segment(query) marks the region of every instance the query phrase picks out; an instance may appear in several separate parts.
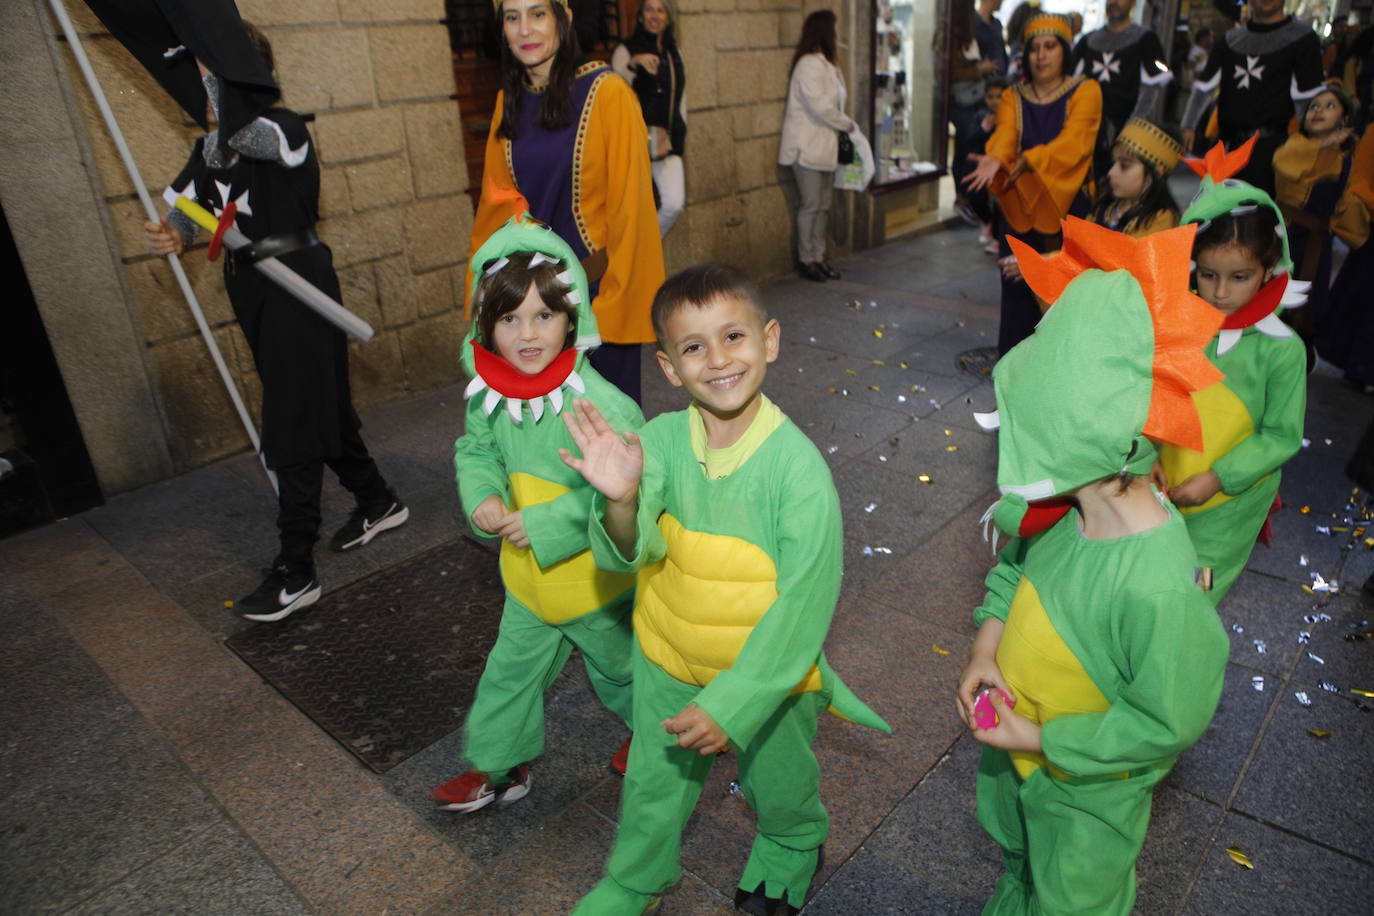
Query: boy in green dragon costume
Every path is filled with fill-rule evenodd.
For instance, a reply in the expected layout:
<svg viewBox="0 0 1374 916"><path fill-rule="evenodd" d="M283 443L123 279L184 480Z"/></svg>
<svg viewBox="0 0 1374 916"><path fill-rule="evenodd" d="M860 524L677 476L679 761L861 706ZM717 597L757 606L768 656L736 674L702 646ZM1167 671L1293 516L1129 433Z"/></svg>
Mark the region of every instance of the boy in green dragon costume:
<svg viewBox="0 0 1374 916"><path fill-rule="evenodd" d="M1002 848L1005 869L984 914L1129 914L1135 898L1134 867L1148 824L1152 791L1181 752L1201 737L1217 706L1228 649L1226 634L1194 579L1196 559L1182 519L1152 487L1148 476L1155 459L1153 439L1200 447L1202 434L1189 394L1220 378L1202 353L1221 316L1187 290L1193 226L1136 239L1072 218L1064 223L1064 252L1049 262L1023 245L1016 252L1028 284L1052 305L1032 335L1004 356L993 373L998 412L979 419L990 428L1000 426L998 482L1002 497L989 514L999 529L1014 536L986 580L988 594L973 616L979 631L957 690L957 710L985 747L976 780L979 821Z"/></svg>
<svg viewBox="0 0 1374 916"><path fill-rule="evenodd" d="M637 428L643 422L638 406L590 367L585 353L599 342L584 270L567 244L547 227L523 215L511 220L478 249L471 262L475 315L461 353L462 366L471 375L464 435L456 441L454 460L463 511L478 537L501 537L500 569L507 592L498 638L489 655L467 719L465 755L472 768L434 791L442 809L465 812L522 798L530 788L529 761L542 752L544 740L543 696L575 647L581 651L592 686L603 703L627 724L631 713L631 576L598 570L589 549L587 521L594 491L559 459L558 451L573 443L560 417L574 395L593 401L622 428Z"/></svg>
<svg viewBox="0 0 1374 916"><path fill-rule="evenodd" d="M1192 395L1203 424L1204 450L1200 453L1166 444L1160 450L1162 484L1184 517L1202 568L1209 571L1211 603L1218 604L1244 569L1258 536L1268 543L1268 517L1278 495L1281 465L1300 449L1306 402L1306 360L1304 344L1278 315L1280 309L1304 304L1309 283L1292 279L1286 231L1280 209L1264 191L1230 177L1246 165L1254 139L1227 155L1218 143L1203 161L1186 160L1203 178L1200 191L1181 219L1199 225L1193 252L1199 295L1226 316L1219 332L1208 345L1207 356L1225 375L1225 380Z"/></svg>
<svg viewBox="0 0 1374 916"><path fill-rule="evenodd" d="M758 816L758 831L737 890L736 907L759 916L793 913L802 906L828 832L828 818L819 796L819 768L811 747L820 713L828 707L844 718L889 732L888 725L854 696L830 669L821 650L839 591L843 563L840 506L827 464L806 436L760 390L766 368L778 354L779 325L764 314L756 289L734 268L711 264L686 270L665 282L653 304L659 363L669 381L692 395L689 409L656 417L636 435L621 432L580 399L568 423L581 457L564 456L599 492L591 513L592 550L602 568L638 573L634 621L634 740L623 789L620 825L604 879L579 903L577 914L639 914L680 877L680 836L716 755L728 745L737 751L742 792Z"/></svg>

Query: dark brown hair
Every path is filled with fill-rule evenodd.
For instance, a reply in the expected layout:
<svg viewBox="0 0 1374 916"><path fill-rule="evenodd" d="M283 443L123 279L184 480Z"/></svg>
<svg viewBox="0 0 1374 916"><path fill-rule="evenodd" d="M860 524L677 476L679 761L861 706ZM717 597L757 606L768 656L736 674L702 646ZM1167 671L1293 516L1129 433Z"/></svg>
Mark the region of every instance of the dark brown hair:
<svg viewBox="0 0 1374 916"><path fill-rule="evenodd" d="M1193 249L1195 259L1203 252L1212 248L1233 245L1249 251L1267 272L1276 265L1283 253L1283 231L1277 215L1271 207L1257 202L1243 202L1242 206L1253 204L1255 208L1225 214L1200 227L1195 238Z"/></svg>
<svg viewBox="0 0 1374 916"><path fill-rule="evenodd" d="M541 95L539 122L541 129L552 131L562 129L572 123L575 114L572 109L572 89L576 70L585 61L577 35L567 14L567 8L561 0L547 0L554 20L559 43L550 71L548 83ZM502 122L498 133L505 139L516 140L523 91L526 85L526 69L511 52L503 30L504 9L502 4L497 6L496 15L501 58L503 101Z"/></svg>
<svg viewBox="0 0 1374 916"><path fill-rule="evenodd" d="M267 65L269 71L275 72L274 58L271 44L263 32L248 20L243 20L242 24L250 42L262 57Z"/></svg>
<svg viewBox="0 0 1374 916"><path fill-rule="evenodd" d="M687 268L668 278L656 293L651 310L651 318L659 348L663 350L666 336L666 322L671 316L686 307L702 308L719 299L734 299L748 304L753 308L761 323L766 323L769 319L758 288L742 271L730 265L714 262Z"/></svg>
<svg viewBox="0 0 1374 916"><path fill-rule="evenodd" d="M557 279L563 268L559 262L544 261L533 267L529 266L537 252L515 252L507 256L507 264L492 273L486 273L491 263L477 266L484 273L478 283L474 299L477 311L478 343L495 353L494 328L499 318L515 310L521 305L533 284L548 309L568 315L569 325L563 349L571 346L576 337L577 306L568 300L569 287Z"/></svg>
<svg viewBox="0 0 1374 916"><path fill-rule="evenodd" d="M805 55L819 51L829 62L834 63L837 43L836 28L836 14L830 10L819 10L810 14L804 21L800 38L796 47L789 72L794 69L798 61Z"/></svg>

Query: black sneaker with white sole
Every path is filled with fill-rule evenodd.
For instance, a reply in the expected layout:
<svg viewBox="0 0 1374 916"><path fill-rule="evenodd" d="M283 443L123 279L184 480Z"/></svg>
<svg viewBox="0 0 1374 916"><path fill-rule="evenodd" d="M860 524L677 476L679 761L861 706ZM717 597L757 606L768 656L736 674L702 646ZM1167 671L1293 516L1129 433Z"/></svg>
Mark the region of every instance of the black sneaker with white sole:
<svg viewBox="0 0 1374 916"><path fill-rule="evenodd" d="M334 552L343 552L366 545L379 534L403 525L409 518L408 508L398 499L394 499L383 508L370 510L360 507L355 508L348 521L332 535L330 546Z"/></svg>
<svg viewBox="0 0 1374 916"><path fill-rule="evenodd" d="M266 578L255 590L237 603L236 610L242 618L258 622L272 622L281 620L297 610L315 604L321 596L322 589L312 569L296 570L279 560L267 573Z"/></svg>

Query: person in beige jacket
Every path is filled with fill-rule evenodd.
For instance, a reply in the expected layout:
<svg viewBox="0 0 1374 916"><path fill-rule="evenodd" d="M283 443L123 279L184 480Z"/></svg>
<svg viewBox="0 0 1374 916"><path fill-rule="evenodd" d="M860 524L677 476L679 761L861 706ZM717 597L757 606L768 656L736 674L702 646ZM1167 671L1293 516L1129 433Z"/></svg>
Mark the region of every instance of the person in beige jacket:
<svg viewBox="0 0 1374 916"><path fill-rule="evenodd" d="M835 12L823 9L807 16L794 56L781 136L778 165L791 168L800 199L794 203L796 223L798 272L804 278L818 282L841 276L826 260L826 242L835 171L838 165L839 134L857 130L856 122L844 113L847 92L840 72L834 64L837 40Z"/></svg>

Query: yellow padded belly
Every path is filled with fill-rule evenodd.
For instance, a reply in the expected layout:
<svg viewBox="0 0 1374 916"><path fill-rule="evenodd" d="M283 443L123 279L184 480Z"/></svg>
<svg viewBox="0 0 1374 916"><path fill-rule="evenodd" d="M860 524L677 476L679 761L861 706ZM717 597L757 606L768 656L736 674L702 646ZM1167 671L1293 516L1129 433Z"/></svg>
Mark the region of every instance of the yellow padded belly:
<svg viewBox="0 0 1374 916"><path fill-rule="evenodd" d="M1023 576L1014 596L996 655L997 664L1016 698L1015 712L1042 726L1060 715L1092 713L1105 711L1110 704L1054 627L1033 584ZM1011 752L1013 763L1022 779L1027 778L1036 768L1048 765L1051 773L1058 778L1065 778L1066 774L1049 764L1043 754L1031 752Z"/></svg>
<svg viewBox="0 0 1374 916"><path fill-rule="evenodd" d="M777 599L777 570L770 556L758 546L740 538L689 530L667 512L661 514L658 525L667 545L664 560L639 571L634 618L635 634L646 657L675 679L704 687L720 672L732 666L753 628ZM821 683L819 670L814 666L792 692L819 691Z"/></svg>
<svg viewBox="0 0 1374 916"><path fill-rule="evenodd" d="M500 567L505 586L515 598L547 624L560 624L603 607L630 589L632 584L632 576L598 570L590 550L584 550L547 568L541 568L530 547L519 548L503 540L500 557ZM569 491L566 487L523 472L510 474L509 483L515 509L522 509L550 501Z"/></svg>
<svg viewBox="0 0 1374 916"><path fill-rule="evenodd" d="M1178 485L1193 475L1210 469L1214 462L1252 434L1254 430L1252 418L1241 399L1223 383L1217 383L1192 394L1203 428L1204 451L1200 453L1188 448L1165 444L1160 447L1160 460L1170 487ZM1190 514L1208 510L1234 497L1220 491L1200 506L1178 507L1181 514Z"/></svg>

